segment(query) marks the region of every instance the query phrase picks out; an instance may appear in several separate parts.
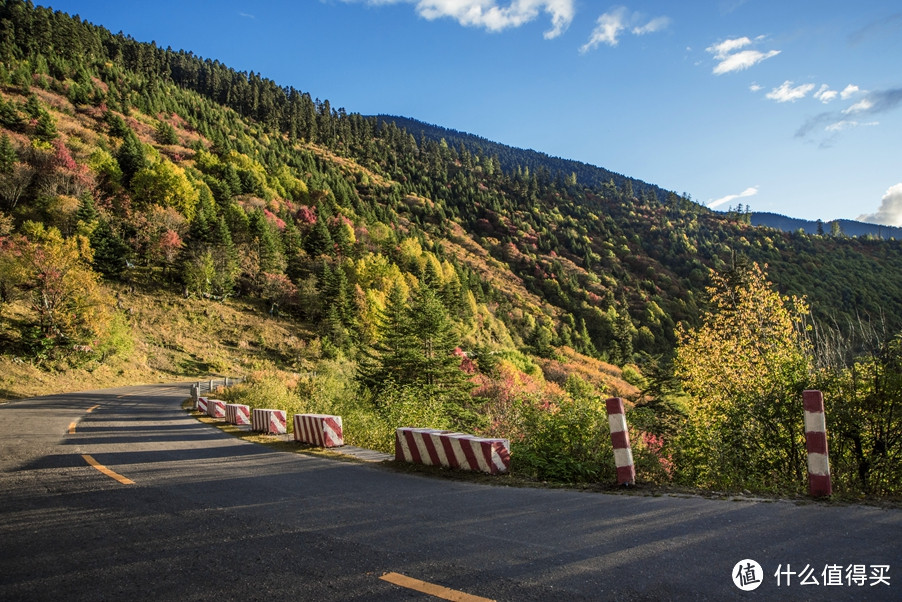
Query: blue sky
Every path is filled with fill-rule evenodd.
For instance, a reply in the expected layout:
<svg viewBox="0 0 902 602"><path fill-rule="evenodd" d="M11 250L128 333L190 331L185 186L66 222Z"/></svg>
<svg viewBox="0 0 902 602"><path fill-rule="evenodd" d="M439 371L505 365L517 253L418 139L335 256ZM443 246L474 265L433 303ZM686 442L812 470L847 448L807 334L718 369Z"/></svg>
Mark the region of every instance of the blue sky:
<svg viewBox="0 0 902 602"><path fill-rule="evenodd" d="M153 2L59 0L49 6L138 39L189 51L241 70L251 70L352 112L397 114L472 133L497 141L597 165L689 195L696 201L722 210L741 202L756 211L770 211L807 219L860 219L902 226L902 8L897 0L819 1L714 0L709 2L554 0L309 0L264 2L163 0Z"/></svg>

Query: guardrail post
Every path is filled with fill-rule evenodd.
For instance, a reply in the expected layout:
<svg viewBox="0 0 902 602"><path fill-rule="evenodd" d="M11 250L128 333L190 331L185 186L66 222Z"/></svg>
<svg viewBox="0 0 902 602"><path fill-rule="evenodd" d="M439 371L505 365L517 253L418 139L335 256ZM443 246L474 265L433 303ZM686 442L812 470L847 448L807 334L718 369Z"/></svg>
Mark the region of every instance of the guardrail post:
<svg viewBox="0 0 902 602"><path fill-rule="evenodd" d="M823 396L820 390L807 390L802 393L805 413L805 424L806 446L808 455L809 491L810 495L816 497L823 497L832 495L832 488L826 432L826 425Z"/></svg>
<svg viewBox="0 0 902 602"><path fill-rule="evenodd" d="M616 467L618 485L631 485L635 484L636 473L629 438L623 402L622 398L615 397L605 400Z"/></svg>

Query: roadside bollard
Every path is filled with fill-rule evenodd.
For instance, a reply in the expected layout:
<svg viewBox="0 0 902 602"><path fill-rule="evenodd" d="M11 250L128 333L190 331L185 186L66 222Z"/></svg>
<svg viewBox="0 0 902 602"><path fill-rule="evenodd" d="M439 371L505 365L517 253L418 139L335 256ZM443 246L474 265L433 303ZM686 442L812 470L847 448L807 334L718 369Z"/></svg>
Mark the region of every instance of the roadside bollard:
<svg viewBox="0 0 902 602"><path fill-rule="evenodd" d="M613 397L606 400L606 406L616 467L618 485L631 485L635 484L636 473L629 438L623 402L622 398Z"/></svg>
<svg viewBox="0 0 902 602"><path fill-rule="evenodd" d="M807 390L802 393L805 413L805 426L806 446L808 455L809 489L810 495L816 497L824 497L832 495L832 489L826 433L826 424L822 392L815 390Z"/></svg>

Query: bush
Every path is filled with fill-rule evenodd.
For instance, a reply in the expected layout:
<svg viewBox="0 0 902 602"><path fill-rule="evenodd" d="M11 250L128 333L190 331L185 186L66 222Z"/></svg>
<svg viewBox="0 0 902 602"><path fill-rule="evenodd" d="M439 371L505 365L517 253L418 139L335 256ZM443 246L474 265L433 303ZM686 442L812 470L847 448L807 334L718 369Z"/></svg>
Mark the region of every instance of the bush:
<svg viewBox="0 0 902 602"><path fill-rule="evenodd" d="M519 406L522 428L522 434L512 442L512 470L538 479L575 482L613 480L616 475L607 417L603 402L597 398L562 398L559 405L538 405L522 399Z"/></svg>

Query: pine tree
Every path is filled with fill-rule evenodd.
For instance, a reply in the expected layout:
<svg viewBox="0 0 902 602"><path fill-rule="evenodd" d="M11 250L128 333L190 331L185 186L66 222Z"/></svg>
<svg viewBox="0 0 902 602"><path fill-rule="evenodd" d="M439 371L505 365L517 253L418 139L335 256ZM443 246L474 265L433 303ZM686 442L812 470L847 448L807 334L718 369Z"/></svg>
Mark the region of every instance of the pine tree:
<svg viewBox="0 0 902 602"><path fill-rule="evenodd" d="M93 230L90 237L91 246L94 252L92 264L95 270L109 277L117 277L127 268L127 257L130 253L130 249L112 228L107 220L101 219Z"/></svg>
<svg viewBox="0 0 902 602"><path fill-rule="evenodd" d="M42 111L37 120L35 128L35 136L40 140L46 142L50 142L58 137L58 133L55 120L47 111Z"/></svg>
<svg viewBox="0 0 902 602"><path fill-rule="evenodd" d="M316 223L306 240L306 249L309 254L314 257L329 253L333 249L334 245L331 235L327 227L325 218L322 214L318 215Z"/></svg>
<svg viewBox="0 0 902 602"><path fill-rule="evenodd" d="M0 140L0 173L5 174L12 173L14 165L18 160L18 154L12 144L8 135L5 132Z"/></svg>
<svg viewBox="0 0 902 602"><path fill-rule="evenodd" d="M116 158L122 173L122 182L124 186L129 187L133 178L137 172L147 166L147 161L141 144L134 132L130 131L124 136L122 144L116 154Z"/></svg>
<svg viewBox="0 0 902 602"><path fill-rule="evenodd" d="M466 375L459 369L460 359L453 354L459 343L459 339L444 307L433 289L427 286L420 286L408 305L399 286L394 286L390 292L385 309L380 317L381 335L377 343L365 351L359 367L358 377L364 385L375 391L380 391L392 383L401 387L410 386L424 388L444 394L451 401L459 402L466 389Z"/></svg>

